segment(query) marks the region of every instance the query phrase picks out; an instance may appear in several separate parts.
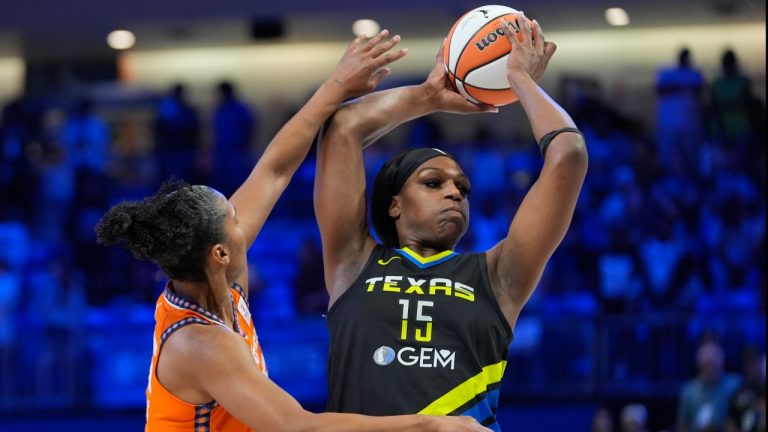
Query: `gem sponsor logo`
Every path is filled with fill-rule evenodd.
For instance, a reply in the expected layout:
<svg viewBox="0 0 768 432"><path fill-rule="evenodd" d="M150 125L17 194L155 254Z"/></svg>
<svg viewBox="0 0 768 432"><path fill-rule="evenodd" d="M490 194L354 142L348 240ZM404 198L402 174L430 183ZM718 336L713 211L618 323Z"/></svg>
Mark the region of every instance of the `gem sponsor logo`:
<svg viewBox="0 0 768 432"><path fill-rule="evenodd" d="M395 353L393 348L386 346L381 346L374 352L373 357L374 362L382 367L393 363L396 359L399 364L409 367L430 368L448 368L454 371L456 352L445 349L438 349L431 347L423 347L419 348L409 347L404 347Z"/></svg>

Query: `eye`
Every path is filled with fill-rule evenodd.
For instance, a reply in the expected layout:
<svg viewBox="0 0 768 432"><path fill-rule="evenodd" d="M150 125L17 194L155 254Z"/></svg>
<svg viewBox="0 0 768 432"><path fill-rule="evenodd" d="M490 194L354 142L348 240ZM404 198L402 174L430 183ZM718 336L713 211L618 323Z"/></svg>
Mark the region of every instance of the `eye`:
<svg viewBox="0 0 768 432"><path fill-rule="evenodd" d="M439 181L435 179L428 179L423 182L424 185L430 188L438 188L440 185L440 181Z"/></svg>
<svg viewBox="0 0 768 432"><path fill-rule="evenodd" d="M463 185L459 185L458 188L462 195L464 196L468 196L471 192L471 188L467 186Z"/></svg>

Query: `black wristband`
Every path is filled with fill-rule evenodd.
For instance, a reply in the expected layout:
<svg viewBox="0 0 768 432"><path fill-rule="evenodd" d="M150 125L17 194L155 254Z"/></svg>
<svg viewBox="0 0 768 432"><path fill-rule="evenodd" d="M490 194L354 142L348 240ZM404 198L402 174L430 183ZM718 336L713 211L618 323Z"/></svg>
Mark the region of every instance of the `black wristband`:
<svg viewBox="0 0 768 432"><path fill-rule="evenodd" d="M570 132L577 133L583 135L579 129L570 127L566 127L564 128L558 129L547 133L540 139L538 143L542 157L544 157L547 149L549 145L554 138L561 133L566 132Z"/></svg>

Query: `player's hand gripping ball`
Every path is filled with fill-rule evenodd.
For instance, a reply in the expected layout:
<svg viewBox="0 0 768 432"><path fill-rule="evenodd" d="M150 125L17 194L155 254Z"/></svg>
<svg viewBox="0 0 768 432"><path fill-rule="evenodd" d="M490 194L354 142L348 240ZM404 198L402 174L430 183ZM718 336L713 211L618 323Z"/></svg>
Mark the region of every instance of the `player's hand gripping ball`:
<svg viewBox="0 0 768 432"><path fill-rule="evenodd" d="M511 90L506 74L507 60L511 50L511 45L505 34L500 20L504 19L517 28L521 23L515 21L514 15L517 11L509 7L497 5L488 5L471 10L458 19L449 32L444 47L443 57L450 81L459 93L472 102L498 106L507 105L517 100L517 95ZM533 30L531 22L527 20L526 24ZM518 33L518 40L522 41L523 35Z"/></svg>

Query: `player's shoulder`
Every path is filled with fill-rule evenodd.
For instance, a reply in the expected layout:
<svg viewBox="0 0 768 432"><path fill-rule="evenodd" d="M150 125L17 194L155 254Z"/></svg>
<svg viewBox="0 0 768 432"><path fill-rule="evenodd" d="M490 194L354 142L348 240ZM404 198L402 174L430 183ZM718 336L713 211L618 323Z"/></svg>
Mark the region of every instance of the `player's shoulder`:
<svg viewBox="0 0 768 432"><path fill-rule="evenodd" d="M179 329L167 338L162 349L164 355L171 355L178 358L179 362L190 361L196 361L211 356L215 356L224 349L230 349L238 341L233 332L222 326L217 324L200 322L196 322L195 325L187 325Z"/></svg>

